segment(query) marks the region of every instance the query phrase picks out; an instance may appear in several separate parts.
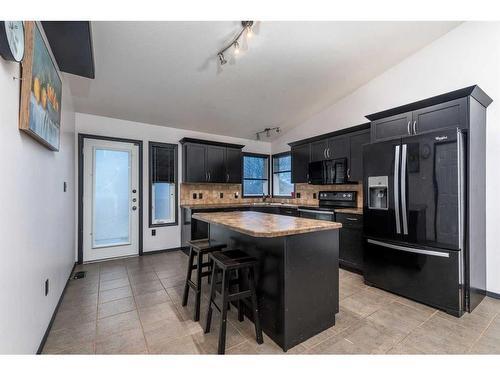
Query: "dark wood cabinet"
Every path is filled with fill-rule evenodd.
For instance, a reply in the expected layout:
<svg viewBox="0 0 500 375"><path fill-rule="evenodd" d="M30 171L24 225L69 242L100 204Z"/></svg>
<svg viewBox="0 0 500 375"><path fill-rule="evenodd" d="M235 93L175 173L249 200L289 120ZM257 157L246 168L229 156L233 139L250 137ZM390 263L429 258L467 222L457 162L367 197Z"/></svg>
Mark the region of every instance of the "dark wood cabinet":
<svg viewBox="0 0 500 375"><path fill-rule="evenodd" d="M363 216L354 214L336 213L336 221L342 223L342 228L340 229L339 248L339 261L340 265L348 269L355 270L361 272L363 271L363 253L364 249L363 228Z"/></svg>
<svg viewBox="0 0 500 375"><path fill-rule="evenodd" d="M315 141L310 144L311 150L311 156L310 160L311 162L324 160L329 159L327 156L328 142L327 138L323 140Z"/></svg>
<svg viewBox="0 0 500 375"><path fill-rule="evenodd" d="M219 183L226 182L226 170L225 166L226 158L226 148L218 146L206 146L206 157L207 179L208 182Z"/></svg>
<svg viewBox="0 0 500 375"><path fill-rule="evenodd" d="M184 138L180 142L183 146L183 182L198 183L241 183L242 173L242 151L243 145L236 145L188 138Z"/></svg>
<svg viewBox="0 0 500 375"><path fill-rule="evenodd" d="M183 150L183 182L207 182L208 179L206 171L206 146L202 144L189 143L184 145Z"/></svg>
<svg viewBox="0 0 500 375"><path fill-rule="evenodd" d="M308 183L308 165L310 161L310 151L311 147L309 143L306 144L295 146L291 148L291 161L292 165L291 180L292 183Z"/></svg>
<svg viewBox="0 0 500 375"><path fill-rule="evenodd" d="M339 136L328 139L328 144L327 155L328 159L346 158L349 159L349 148L350 150L349 135L342 135L344 136Z"/></svg>
<svg viewBox="0 0 500 375"><path fill-rule="evenodd" d="M348 178L351 181L357 181L361 182L363 179L363 160L362 156L363 152L363 145L370 143L370 130L363 130L365 131L358 132L354 134L349 137L350 149L349 161Z"/></svg>
<svg viewBox="0 0 500 375"><path fill-rule="evenodd" d="M226 178L225 182L230 183L242 183L242 153L240 149L226 148Z"/></svg>
<svg viewBox="0 0 500 375"><path fill-rule="evenodd" d="M404 136L411 135L412 119L412 112L404 113L377 120L371 122L371 142L394 139Z"/></svg>
<svg viewBox="0 0 500 375"><path fill-rule="evenodd" d="M459 99L413 111L412 120L412 134L416 135L431 131L448 128L458 128L463 129L467 128L467 98L461 98Z"/></svg>

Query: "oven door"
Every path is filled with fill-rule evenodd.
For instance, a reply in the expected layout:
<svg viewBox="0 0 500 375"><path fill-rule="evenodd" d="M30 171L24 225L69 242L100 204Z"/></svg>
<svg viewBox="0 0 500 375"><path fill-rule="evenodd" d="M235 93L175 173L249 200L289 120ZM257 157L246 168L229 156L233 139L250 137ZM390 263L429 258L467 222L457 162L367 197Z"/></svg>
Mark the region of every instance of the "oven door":
<svg viewBox="0 0 500 375"><path fill-rule="evenodd" d="M312 219L330 221L334 221L335 219L335 213L332 211L326 211L310 209L302 208L298 208L299 217Z"/></svg>
<svg viewBox="0 0 500 375"><path fill-rule="evenodd" d="M463 283L461 251L424 247L413 247L403 243L395 243L382 241L374 239L367 239L364 254L364 274L365 282L369 284L434 307L444 310L454 315L459 316L464 312Z"/></svg>

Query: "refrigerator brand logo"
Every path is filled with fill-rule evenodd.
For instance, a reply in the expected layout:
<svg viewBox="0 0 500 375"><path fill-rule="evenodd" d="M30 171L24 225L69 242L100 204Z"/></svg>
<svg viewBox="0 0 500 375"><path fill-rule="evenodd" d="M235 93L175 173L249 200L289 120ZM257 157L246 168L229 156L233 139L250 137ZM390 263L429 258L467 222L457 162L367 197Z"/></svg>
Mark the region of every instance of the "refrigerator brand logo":
<svg viewBox="0 0 500 375"><path fill-rule="evenodd" d="M447 140L447 136L436 136L435 139L436 141L440 141Z"/></svg>

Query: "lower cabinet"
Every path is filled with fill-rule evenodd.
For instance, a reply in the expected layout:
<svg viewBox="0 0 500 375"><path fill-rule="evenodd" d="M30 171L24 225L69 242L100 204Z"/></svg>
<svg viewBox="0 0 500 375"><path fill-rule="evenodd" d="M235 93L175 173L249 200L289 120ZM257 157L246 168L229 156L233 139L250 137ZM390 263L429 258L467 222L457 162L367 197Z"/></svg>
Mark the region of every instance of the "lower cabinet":
<svg viewBox="0 0 500 375"><path fill-rule="evenodd" d="M342 223L342 227L340 231L339 260L340 265L348 269L354 270L359 272L363 272L363 250L364 246L363 231L363 216L354 214L336 213L336 221Z"/></svg>

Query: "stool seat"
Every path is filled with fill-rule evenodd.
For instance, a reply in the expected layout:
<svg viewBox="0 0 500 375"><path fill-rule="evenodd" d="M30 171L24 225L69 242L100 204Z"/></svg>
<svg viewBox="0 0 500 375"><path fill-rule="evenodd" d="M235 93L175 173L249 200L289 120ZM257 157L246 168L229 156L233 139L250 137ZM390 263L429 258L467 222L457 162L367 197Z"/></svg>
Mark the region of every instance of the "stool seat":
<svg viewBox="0 0 500 375"><path fill-rule="evenodd" d="M225 269L234 269L252 266L257 263L257 259L240 250L236 249L237 250L228 250L215 252L211 255L211 259L216 262L219 267Z"/></svg>
<svg viewBox="0 0 500 375"><path fill-rule="evenodd" d="M182 306L186 306L188 301L189 293L189 289L192 288L195 292L195 302L194 321L198 321L200 316L201 292L202 278L207 276L210 284L212 274L213 262L210 258L208 261L204 262L204 256L216 251L219 251L227 246L226 244L218 242L206 238L204 239L192 240L188 241L190 248L186 278L182 302ZM193 270L197 270L196 281L191 280ZM208 267L207 271L202 270L206 267ZM196 264L193 263L196 257Z"/></svg>

